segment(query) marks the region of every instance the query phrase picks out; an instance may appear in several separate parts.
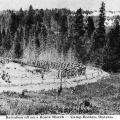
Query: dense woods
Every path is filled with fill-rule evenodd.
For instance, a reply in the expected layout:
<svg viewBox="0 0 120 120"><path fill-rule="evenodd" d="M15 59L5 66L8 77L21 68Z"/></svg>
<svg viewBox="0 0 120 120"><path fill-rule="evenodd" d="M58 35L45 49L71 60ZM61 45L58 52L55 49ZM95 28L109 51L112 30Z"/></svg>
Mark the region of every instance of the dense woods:
<svg viewBox="0 0 120 120"><path fill-rule="evenodd" d="M87 15L93 11L85 11L80 8L76 12L66 9L45 9L47 10L39 9L34 9L31 5L28 10L22 10L22 8L18 11L9 10L1 12L0 17L0 56L21 59L29 62L41 60L46 60L58 62L77 62L90 63L98 65L107 71L112 71L116 72L119 70L120 62L119 63L120 57L120 34L119 15L114 21L114 26L110 27L108 32L106 32L106 27L104 24L106 18L105 15L105 4L103 1L100 9L100 13L98 17L98 23L93 18L93 16ZM86 13L86 16L82 15Z"/></svg>

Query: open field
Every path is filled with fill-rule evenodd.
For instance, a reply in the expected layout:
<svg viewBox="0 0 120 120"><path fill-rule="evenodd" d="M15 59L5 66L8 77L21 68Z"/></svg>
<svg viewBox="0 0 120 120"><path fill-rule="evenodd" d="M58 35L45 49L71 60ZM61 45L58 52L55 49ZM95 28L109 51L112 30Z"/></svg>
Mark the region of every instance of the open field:
<svg viewBox="0 0 120 120"><path fill-rule="evenodd" d="M116 115L120 114L120 76L118 75L111 75L110 78L102 79L97 82L81 85L77 85L76 87L64 88L60 96L58 98L57 95L57 90L53 89L54 90L43 91L45 90L35 92L33 91L27 91L23 97L22 94L8 91L9 92L2 92L0 95L0 114L26 114L24 115L39 114L103 114L108 115L106 114ZM84 100L87 100L91 104L88 110L85 110L83 103Z"/></svg>
<svg viewBox="0 0 120 120"><path fill-rule="evenodd" d="M52 69L48 72L45 73L44 80L42 80L41 75L42 74L34 72L36 68L25 65L26 66L20 66L22 65L15 63L11 62L9 63L8 63L3 66L1 65L1 72L3 71L2 70L6 70L9 74L11 83L6 83L1 77L0 80L1 84L0 85L0 114L2 115L9 114L13 115L20 114L24 115L39 114L119 114L119 104L120 106L119 100L120 96L119 95L119 76L117 75L110 75L107 73L97 68L96 68L89 66L86 67L86 76L78 76L74 78L67 79L63 79L63 89L59 97L57 92L60 85L60 81L61 80L56 77L57 71ZM86 108L85 104L85 99L89 104ZM24 95L22 91L26 90L24 93ZM34 71L32 72L29 71Z"/></svg>
<svg viewBox="0 0 120 120"><path fill-rule="evenodd" d="M30 91L48 90L54 89L58 89L58 88L60 85L60 79L57 78L57 70L51 69L50 70L50 71L45 73L44 76L44 80L42 80L41 75L38 71L36 74L35 70L38 68L25 65L26 66L21 66L20 64L11 62L10 63L6 63L3 67L2 65L0 71L2 75L2 70L5 70L10 75L10 79L11 83L6 83L1 77L0 80L0 85L1 87L0 92L4 91L3 90L7 91L22 92L22 90L26 89ZM96 82L97 81L103 77L105 77L109 76L109 74L99 69L89 66L87 66L86 69L86 76L80 75L82 76L77 76L69 79L65 78L63 80L63 86L64 88L75 87L77 85L88 83Z"/></svg>

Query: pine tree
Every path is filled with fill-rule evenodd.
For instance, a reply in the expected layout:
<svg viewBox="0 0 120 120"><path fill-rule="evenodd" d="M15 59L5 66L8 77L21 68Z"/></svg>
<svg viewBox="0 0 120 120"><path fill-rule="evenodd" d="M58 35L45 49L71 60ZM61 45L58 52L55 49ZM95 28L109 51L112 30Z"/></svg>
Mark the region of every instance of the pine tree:
<svg viewBox="0 0 120 120"><path fill-rule="evenodd" d="M60 22L61 26L61 31L59 31L63 34L61 35L65 35L67 33L68 25L67 21L67 17L68 16L64 15L62 16L61 17L61 24Z"/></svg>
<svg viewBox="0 0 120 120"><path fill-rule="evenodd" d="M82 36L83 36L83 35L85 32L84 28L84 24L83 19L84 17L82 13L82 9L81 8L77 10L75 16L75 29L76 35L78 38Z"/></svg>
<svg viewBox="0 0 120 120"><path fill-rule="evenodd" d="M62 14L60 10L59 9L57 13L55 13L54 18L57 23L57 33L59 33L59 27Z"/></svg>
<svg viewBox="0 0 120 120"><path fill-rule="evenodd" d="M89 16L87 20L88 20L87 28L87 32L89 37L90 38L95 29L93 18Z"/></svg>
<svg viewBox="0 0 120 120"><path fill-rule="evenodd" d="M28 27L28 29L31 29L32 25L34 22L34 10L31 4L29 7L28 14L26 18L26 24Z"/></svg>
<svg viewBox="0 0 120 120"><path fill-rule="evenodd" d="M102 34L105 34L105 24L104 26L105 18L105 3L103 1L100 9L99 21L99 25L98 29L99 29L101 33L102 31Z"/></svg>
<svg viewBox="0 0 120 120"><path fill-rule="evenodd" d="M82 13L82 9L81 8L77 10L75 16L74 31L75 32L74 36L75 42L74 41L75 46L76 56L78 60L81 60L82 59L84 55L82 54L85 54L84 44L82 40L82 38L84 35L85 31L83 19L84 17Z"/></svg>
<svg viewBox="0 0 120 120"><path fill-rule="evenodd" d="M12 12L11 15L11 19L10 28L11 34L14 38L14 35L19 25L19 17L16 13Z"/></svg>
<svg viewBox="0 0 120 120"><path fill-rule="evenodd" d="M22 52L22 47L20 41L19 37L20 39L20 34L18 30L17 30L15 34L14 41L14 57L17 58L21 58L22 56L23 50Z"/></svg>
<svg viewBox="0 0 120 120"><path fill-rule="evenodd" d="M9 29L7 29L7 35L5 36L7 36L6 40L4 44L4 48L7 50L10 50L12 46L11 35Z"/></svg>
<svg viewBox="0 0 120 120"><path fill-rule="evenodd" d="M106 40L105 35L106 34L104 22L105 22L105 4L106 3L102 2L102 5L100 9L100 13L99 17L98 26L95 31L93 36L93 40L92 49L91 47L92 55L91 53L92 57L91 58L93 59L96 64L102 66L103 65L103 61L105 49L104 49L106 44Z"/></svg>
<svg viewBox="0 0 120 120"><path fill-rule="evenodd" d="M43 24L43 19L40 14L41 13L37 14L39 13L35 14L34 19L34 23L37 25L35 26L39 25L39 27L42 22Z"/></svg>
<svg viewBox="0 0 120 120"><path fill-rule="evenodd" d="M105 42L105 24L104 26L105 18L105 4L106 3L102 2L102 7L101 5L99 19L98 28L97 28L95 33L94 36L94 45L93 43L94 47L94 50L101 48L103 48L105 44L106 40Z"/></svg>
<svg viewBox="0 0 120 120"><path fill-rule="evenodd" d="M117 71L120 67L120 62L119 64L120 58L120 27L119 22L116 18L114 28L111 29L109 34L108 35L109 38L108 39L106 53L106 55L104 59L104 64L103 69L108 70L106 71L110 71L117 72Z"/></svg>
<svg viewBox="0 0 120 120"><path fill-rule="evenodd" d="M67 36L68 32L67 33L68 29L67 17L68 16L65 15L61 16L60 27L60 36L61 34L60 38L59 42L60 41L59 47L61 48L61 53L62 51L65 56L67 54L68 46L68 40Z"/></svg>
<svg viewBox="0 0 120 120"><path fill-rule="evenodd" d="M2 46L4 49L4 45L6 44L4 44L6 41L6 33L4 28L3 27L2 34Z"/></svg>
<svg viewBox="0 0 120 120"><path fill-rule="evenodd" d="M3 39L6 35L5 29L3 27L2 33L2 37Z"/></svg>
<svg viewBox="0 0 120 120"><path fill-rule="evenodd" d="M20 25L24 25L24 12L22 8L21 7L18 14L19 18L19 23Z"/></svg>
<svg viewBox="0 0 120 120"><path fill-rule="evenodd" d="M24 34L25 46L27 46L29 42L29 27L26 25L25 24L24 30Z"/></svg>
<svg viewBox="0 0 120 120"><path fill-rule="evenodd" d="M43 45L43 50L46 50L47 38L47 30L45 25L42 25L41 28L41 33L40 33Z"/></svg>
<svg viewBox="0 0 120 120"><path fill-rule="evenodd" d="M2 46L2 37L1 28L0 31L0 46Z"/></svg>
<svg viewBox="0 0 120 120"><path fill-rule="evenodd" d="M41 9L39 11L40 16L43 18L44 16L44 11L45 10Z"/></svg>

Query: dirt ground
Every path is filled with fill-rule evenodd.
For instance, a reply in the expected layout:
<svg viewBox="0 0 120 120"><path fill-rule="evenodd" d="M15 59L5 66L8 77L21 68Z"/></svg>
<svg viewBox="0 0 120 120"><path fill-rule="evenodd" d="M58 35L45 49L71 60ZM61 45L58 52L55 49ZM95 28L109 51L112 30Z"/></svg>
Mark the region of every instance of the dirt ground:
<svg viewBox="0 0 120 120"><path fill-rule="evenodd" d="M32 91L47 90L58 89L58 88L60 84L60 79L57 78L57 71L52 69L51 68L50 72L46 72L44 75L44 80L42 80L41 75L40 73L36 73L35 70L39 68L32 67L25 65L27 66L21 66L20 64L11 62L9 63L7 63L3 66L1 65L0 71L1 75L3 70L4 70L9 74L11 83L9 83L5 82L1 77L0 80L0 92L4 91L2 90L7 91L22 92L22 90L27 89L28 91ZM102 78L102 77L106 77L110 75L109 74L97 68L91 67L92 66L87 66L86 72L86 76L78 76L74 78L67 79L63 79L63 86L64 88L75 87L77 85L78 85L95 82ZM31 72L32 71L34 72Z"/></svg>
<svg viewBox="0 0 120 120"><path fill-rule="evenodd" d="M14 63L9 63L4 66L5 67L1 66L1 74L3 69L6 70L9 74L11 83L7 83L3 80L0 77L0 115L28 115L49 114L96 114L105 115L109 114L114 115L119 115L120 113L120 79L119 74L114 75L116 74L111 75L97 68L91 67L92 66L87 66L87 80L85 76L84 76L68 79L63 79L63 88L59 96L58 95L58 88L60 85L60 80L56 78L56 70L52 70L49 72L45 73L45 77L44 75L45 80L42 80L41 77L40 73L33 73L29 71L34 71L36 68L28 66L24 66L24 67L18 64ZM87 103L84 101L87 101L88 106L86 107L85 103ZM23 93L24 89L25 91L23 95Z"/></svg>

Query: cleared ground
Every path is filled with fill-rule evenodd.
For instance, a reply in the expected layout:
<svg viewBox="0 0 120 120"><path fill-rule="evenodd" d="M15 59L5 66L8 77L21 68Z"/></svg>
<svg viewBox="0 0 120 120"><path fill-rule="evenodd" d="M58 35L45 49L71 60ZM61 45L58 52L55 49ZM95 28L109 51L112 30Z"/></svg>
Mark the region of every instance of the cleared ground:
<svg viewBox="0 0 120 120"><path fill-rule="evenodd" d="M1 73L3 69L7 71L9 74L11 83L6 83L1 77L0 80L0 115L4 115L8 114L15 115L30 115L35 114L33 115L42 114L106 114L114 114L119 115L120 113L120 79L119 75L110 75L107 73L97 68L92 67L87 65L86 76L82 76L69 79L63 79L63 89L60 95L61 96L58 96L57 91L60 84L60 80L56 78L57 72L56 70L52 70L49 72L45 73L44 80L41 79L41 74L39 73L32 72L30 71L35 71L36 67L24 66L24 67L16 63L12 63L5 64L4 68L1 64ZM85 105L84 104L85 99L86 100L90 103L90 106L86 109ZM22 90L25 90L23 89L27 89L27 90L23 96L22 94Z"/></svg>
<svg viewBox="0 0 120 120"><path fill-rule="evenodd" d="M39 68L37 68L28 66L27 65L25 66L24 67L19 64L11 62L12 63L8 63L3 66L1 65L0 73L2 74L3 69L4 70L10 75L10 79L11 83L9 83L5 82L1 77L0 80L0 92L5 91L11 91L20 92L24 89L28 89L26 90L30 91L49 90L53 89L57 89L60 85L60 79L57 78L57 71L52 69L44 74L44 80L42 80L41 75L40 73L34 71ZM109 74L99 69L93 67L87 66L86 75L87 76L76 76L78 77L68 79L64 78L63 81L63 86L64 88L75 87L77 85L78 85L95 82L102 78L102 77L106 77L110 75ZM31 72L32 71L34 72Z"/></svg>

